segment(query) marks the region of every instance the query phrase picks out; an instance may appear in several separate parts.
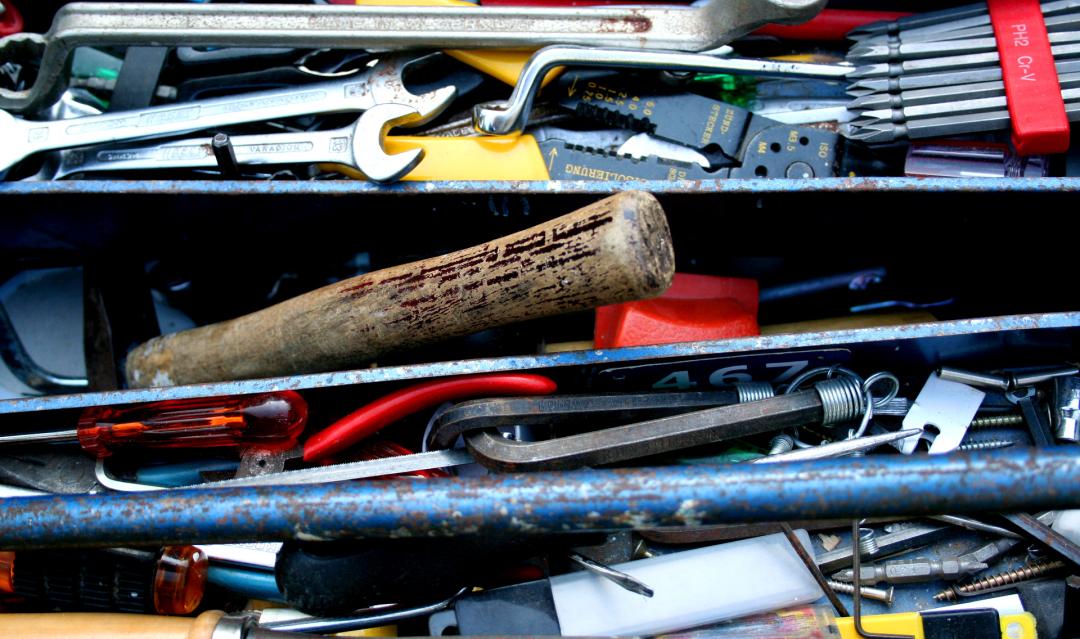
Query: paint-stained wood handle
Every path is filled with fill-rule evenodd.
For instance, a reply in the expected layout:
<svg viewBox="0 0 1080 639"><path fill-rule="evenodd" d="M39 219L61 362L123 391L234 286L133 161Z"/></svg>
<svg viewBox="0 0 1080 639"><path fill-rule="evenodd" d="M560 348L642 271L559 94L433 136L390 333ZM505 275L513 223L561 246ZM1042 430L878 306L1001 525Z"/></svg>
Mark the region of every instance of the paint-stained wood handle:
<svg viewBox="0 0 1080 639"><path fill-rule="evenodd" d="M618 194L536 227L465 250L348 279L236 319L155 338L136 347L127 357L126 374L131 387L159 386L337 370L362 364L386 352L466 334L505 324L660 295L670 284L674 269L673 249L665 214L653 195L634 191Z"/></svg>

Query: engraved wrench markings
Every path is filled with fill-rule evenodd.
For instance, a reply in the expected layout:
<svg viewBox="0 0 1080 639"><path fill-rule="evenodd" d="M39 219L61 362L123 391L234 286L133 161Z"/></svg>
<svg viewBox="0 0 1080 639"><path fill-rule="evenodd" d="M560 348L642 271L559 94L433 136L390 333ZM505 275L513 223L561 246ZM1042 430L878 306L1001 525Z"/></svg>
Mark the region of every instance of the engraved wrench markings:
<svg viewBox="0 0 1080 639"><path fill-rule="evenodd" d="M423 158L422 148L391 155L383 149L382 143L388 131L395 126L407 126L422 118L421 114L412 106L396 104L380 104L369 109L351 126L335 130L239 136L230 138L238 164L247 166L277 164L338 164L359 170L371 180L381 182L395 181L409 173ZM210 138L169 142L156 145L125 148L80 149L63 152L61 162L54 179L82 172L189 168L215 168L217 164Z"/></svg>

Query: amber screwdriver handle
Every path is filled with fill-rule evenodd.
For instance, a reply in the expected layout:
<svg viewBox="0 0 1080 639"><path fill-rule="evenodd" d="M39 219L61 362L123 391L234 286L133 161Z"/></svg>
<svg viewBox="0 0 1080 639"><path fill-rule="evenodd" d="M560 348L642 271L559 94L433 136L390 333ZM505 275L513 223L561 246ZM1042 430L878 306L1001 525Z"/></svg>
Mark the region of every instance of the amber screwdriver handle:
<svg viewBox="0 0 1080 639"><path fill-rule="evenodd" d="M240 318L159 337L138 346L127 356L126 373L130 386L145 387L306 373L354 367L391 350L410 347L520 321L657 296L669 287L674 271L674 255L666 217L658 201L648 193L631 191L617 194L569 214L512 235L454 253L378 271L335 283Z"/></svg>

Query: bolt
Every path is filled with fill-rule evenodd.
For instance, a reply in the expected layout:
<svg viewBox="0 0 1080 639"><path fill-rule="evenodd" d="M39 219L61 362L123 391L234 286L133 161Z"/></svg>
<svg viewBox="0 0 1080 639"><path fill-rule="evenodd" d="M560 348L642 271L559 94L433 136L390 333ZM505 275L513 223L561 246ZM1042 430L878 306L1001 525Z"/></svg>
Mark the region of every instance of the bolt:
<svg viewBox="0 0 1080 639"><path fill-rule="evenodd" d="M887 590L868 587L860 587L860 595L864 598L879 601L891 605L894 600L894 588L890 586ZM853 585L833 580L827 580L827 585L836 592L844 594L853 594L855 589Z"/></svg>
<svg viewBox="0 0 1080 639"><path fill-rule="evenodd" d="M950 587L933 596L936 601L952 601L963 595L969 595L1037 578L1047 573L1065 567L1064 561L1051 561L1043 563L1039 563L979 579L968 584Z"/></svg>
<svg viewBox="0 0 1080 639"><path fill-rule="evenodd" d="M773 455L785 453L794 449L794 442L793 438L787 435L779 435L772 438L770 442L770 447L768 455Z"/></svg>
<svg viewBox="0 0 1080 639"><path fill-rule="evenodd" d="M882 582L896 584L925 582L938 579L958 579L966 575L987 569L986 563L959 558L896 560L888 561L881 564L863 564L861 568L860 583L870 585ZM850 584L854 579L853 569L848 569L833 574L833 579Z"/></svg>
<svg viewBox="0 0 1080 639"><path fill-rule="evenodd" d="M975 418L968 426L969 429L1002 427L1022 425L1024 420L1022 415L998 415L996 416L987 416Z"/></svg>
<svg viewBox="0 0 1080 639"><path fill-rule="evenodd" d="M1015 442L1007 440L992 439L983 441L966 443L958 446L957 451L976 451L993 450L1005 448L1013 446Z"/></svg>

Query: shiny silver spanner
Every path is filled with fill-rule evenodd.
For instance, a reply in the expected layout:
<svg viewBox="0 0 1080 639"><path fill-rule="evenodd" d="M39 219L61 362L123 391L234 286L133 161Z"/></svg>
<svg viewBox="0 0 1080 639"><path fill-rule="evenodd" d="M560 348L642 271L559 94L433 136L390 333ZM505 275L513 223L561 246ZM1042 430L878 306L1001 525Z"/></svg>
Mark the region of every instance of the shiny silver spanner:
<svg viewBox="0 0 1080 639"><path fill-rule="evenodd" d="M280 133L235 136L229 138L238 164L242 166L300 164L335 164L356 169L374 182L392 182L404 177L423 160L423 150L419 148L388 155L382 144L388 130L396 126L406 126L420 117L418 112L410 106L395 104L379 104L369 109L351 126L333 130ZM209 137L135 146L99 147L62 151L60 164L53 178L58 179L76 173L170 169L207 169L219 166Z"/></svg>
<svg viewBox="0 0 1080 639"><path fill-rule="evenodd" d="M292 88L256 92L179 104L55 121L27 121L0 111L0 173L32 154L44 151L98 145L121 141L172 136L192 131L245 123L315 114L364 111L378 104L395 103L413 107L422 115L409 125L419 125L438 115L456 95L456 87L448 86L420 95L414 95L405 88L403 78L409 67L427 62L427 57L401 54L387 56L354 76Z"/></svg>
<svg viewBox="0 0 1080 639"><path fill-rule="evenodd" d="M66 66L71 52L79 46L122 45L321 48L384 50L428 48L535 48L550 44L566 44L697 51L715 48L770 22L795 23L810 19L825 5L826 0L700 0L691 6L653 5L626 7L513 7L368 6L160 3L74 3L63 6L56 14L48 34L16 34L0 40L0 65L40 60L36 81L28 91L0 90L0 108L21 113L34 111L55 102L66 86Z"/></svg>

